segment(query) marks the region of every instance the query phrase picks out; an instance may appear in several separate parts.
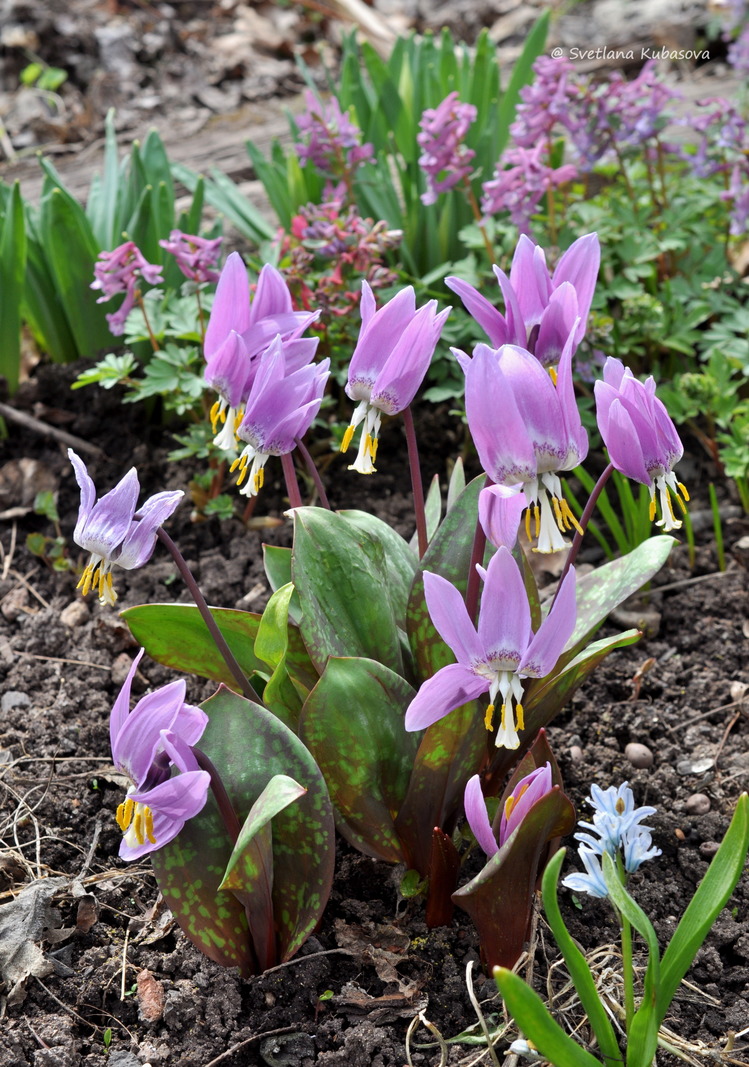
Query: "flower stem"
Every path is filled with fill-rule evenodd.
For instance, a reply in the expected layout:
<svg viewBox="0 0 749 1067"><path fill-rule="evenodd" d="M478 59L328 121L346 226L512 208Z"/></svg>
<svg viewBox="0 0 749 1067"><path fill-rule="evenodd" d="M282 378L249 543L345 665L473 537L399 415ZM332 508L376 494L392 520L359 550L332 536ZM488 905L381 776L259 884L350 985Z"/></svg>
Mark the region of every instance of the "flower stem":
<svg viewBox="0 0 749 1067"><path fill-rule="evenodd" d="M463 183L466 193L467 200L473 214L479 230L482 236L490 265L494 265L497 261L495 252L487 233L483 218L477 200L470 182L467 176L463 178Z"/></svg>
<svg viewBox="0 0 749 1067"><path fill-rule="evenodd" d="M152 348L154 352L158 352L160 348L159 344L153 332L141 292L139 289L136 293L136 302L142 312Z"/></svg>
<svg viewBox="0 0 749 1067"><path fill-rule="evenodd" d="M238 817L229 797L223 782L215 766L208 756L198 747L193 746L192 751L200 768L208 772L210 776L210 783L219 811L232 844L236 845L241 830L241 826Z"/></svg>
<svg viewBox="0 0 749 1067"><path fill-rule="evenodd" d="M417 442L411 409L409 405L402 410L406 434L417 532L419 558L423 558L428 546L428 538L424 498Z"/></svg>
<svg viewBox="0 0 749 1067"><path fill-rule="evenodd" d="M477 615L480 583L480 575L475 565L482 564L486 545L486 536L480 522L477 517L469 569L466 593L466 607L470 618L475 625ZM484 488L493 484L492 480L487 476L485 481Z"/></svg>
<svg viewBox="0 0 749 1067"><path fill-rule="evenodd" d="M624 999L626 1030L629 1038L634 1011L634 991L633 982L634 978L632 944L632 928L630 922L623 914L619 913L622 950L622 970L624 986ZM626 886L627 876L622 862L621 855L617 854L616 864L619 877L623 885Z"/></svg>
<svg viewBox="0 0 749 1067"><path fill-rule="evenodd" d="M330 504L327 497L320 475L309 451L304 444L300 437L296 437L295 443L304 461L310 475L315 485L320 502L323 507L330 510Z"/></svg>
<svg viewBox="0 0 749 1067"><path fill-rule="evenodd" d="M180 551L169 535L162 528L158 529L158 537L170 553L219 651L245 697L255 703L262 704L260 698L248 680L230 649L213 616L194 577L188 567Z"/></svg>
<svg viewBox="0 0 749 1067"><path fill-rule="evenodd" d="M591 493L581 516L579 523L582 533L578 530L575 534L561 574L554 599L555 599L569 570L576 560L586 529L598 499L614 469L613 465L609 463L600 476Z"/></svg>
<svg viewBox="0 0 749 1067"><path fill-rule="evenodd" d="M295 508L303 506L295 469L291 453L286 453L281 456L282 465L290 507Z"/></svg>

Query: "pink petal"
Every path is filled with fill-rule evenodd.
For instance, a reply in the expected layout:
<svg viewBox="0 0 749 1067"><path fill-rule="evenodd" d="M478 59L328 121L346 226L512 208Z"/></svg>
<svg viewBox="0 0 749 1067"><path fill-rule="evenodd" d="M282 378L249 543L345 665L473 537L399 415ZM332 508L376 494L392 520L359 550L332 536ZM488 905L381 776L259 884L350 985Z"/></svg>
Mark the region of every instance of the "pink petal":
<svg viewBox="0 0 749 1067"><path fill-rule="evenodd" d="M490 683L461 664L457 663L442 668L431 678L424 682L407 710L405 720L405 729L410 732L427 728L451 712L489 690Z"/></svg>
<svg viewBox="0 0 749 1067"><path fill-rule="evenodd" d="M490 858L498 851L499 846L492 829L489 819L485 801L481 787L480 778L477 773L467 782L464 794L464 805L466 817L470 828L482 850Z"/></svg>
<svg viewBox="0 0 749 1067"><path fill-rule="evenodd" d="M507 547L500 547L490 561L487 569L481 601L479 617L478 634L487 659L491 661L506 661L509 665L498 669L514 670L522 658L531 637L531 616L528 598L519 568Z"/></svg>
<svg viewBox="0 0 749 1067"><path fill-rule="evenodd" d="M431 620L442 638L451 649L459 662L465 666L469 666L484 659L484 649L468 614L462 595L448 580L439 575L426 571L423 575L426 601Z"/></svg>
<svg viewBox="0 0 749 1067"><path fill-rule="evenodd" d="M576 620L576 574L573 566L564 579L552 608L542 623L524 655L518 668L518 674L527 677L541 678L546 676L555 666L564 648L574 631Z"/></svg>

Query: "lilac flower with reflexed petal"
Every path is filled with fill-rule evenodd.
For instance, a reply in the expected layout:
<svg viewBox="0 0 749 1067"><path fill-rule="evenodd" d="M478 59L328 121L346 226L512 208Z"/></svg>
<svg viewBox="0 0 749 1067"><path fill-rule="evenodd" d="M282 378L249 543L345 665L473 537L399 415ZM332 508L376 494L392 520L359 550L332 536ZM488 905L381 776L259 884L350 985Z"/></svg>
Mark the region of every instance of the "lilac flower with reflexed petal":
<svg viewBox="0 0 749 1067"><path fill-rule="evenodd" d="M434 626L457 658L457 662L442 668L422 685L406 712L405 727L410 731L424 729L462 705L488 691L490 702L485 715L485 726L492 730L496 699L501 696L500 721L495 744L514 750L521 743L517 732L525 728L522 703L524 679L545 677L554 667L575 626L575 571L571 568L560 588L556 601L536 633L532 632L528 597L520 570L508 549L500 547L486 569L478 568L484 583L478 626L474 627L459 591L447 580L436 574L424 572L426 603Z"/></svg>
<svg viewBox="0 0 749 1067"><path fill-rule="evenodd" d="M223 237L218 237L210 239L184 233L179 230L172 230L168 240L159 240L160 246L173 255L182 274L189 279L199 284L218 281L220 275L216 269Z"/></svg>
<svg viewBox="0 0 749 1067"><path fill-rule="evenodd" d="M97 299L97 303L105 302L115 296L125 292L125 299L116 313L106 315L110 330L116 336L122 335L127 318L140 295L138 288L138 280L141 276L150 286L164 281L161 275L161 266L148 263L133 241L128 241L109 252L103 251L99 253L98 261L94 266L95 281L91 285L91 289L102 289L102 296Z"/></svg>
<svg viewBox="0 0 749 1067"><path fill-rule="evenodd" d="M227 449L234 447L234 433L240 417L240 409L247 398L257 369L259 357L279 334L283 342L294 341L295 345L286 349L287 362L301 367L313 359L318 339L307 339L300 336L318 316L319 312L294 311L290 292L282 275L268 263L262 268L253 299L250 299L250 287L244 263L237 252L228 257L220 276L204 342L206 365L204 376L207 382L220 396L210 411L214 433L221 422L225 427L214 440L218 446Z"/></svg>
<svg viewBox="0 0 749 1067"><path fill-rule="evenodd" d="M537 552L556 552L567 545L562 535L572 527L579 528L563 495L559 473L576 467L587 455L587 434L582 426L574 394L571 370L571 351L577 323L573 324L559 363L556 384L535 357L520 347L507 344L495 351L484 344L478 345L471 360L465 353L452 349L466 375L465 403L468 425L483 467L494 483L524 494L526 507L526 531L530 539L532 521L538 539Z"/></svg>
<svg viewBox="0 0 749 1067"><path fill-rule="evenodd" d="M78 584L84 596L94 587L98 587L99 601L103 604L114 605L117 595L113 587L111 570L114 565L127 569L135 569L144 565L153 553L158 529L175 510L184 494L181 490L158 493L152 496L138 509L137 505L140 489L136 468L132 468L111 492L96 501L96 490L84 463L72 449L68 449L68 456L73 466L81 494L79 513L73 536L75 543L92 554Z"/></svg>
<svg viewBox="0 0 749 1067"><path fill-rule="evenodd" d="M474 775L467 783L464 795L464 804L467 821L479 845L489 858L499 850L519 826L535 803L550 792L553 787L551 766L548 762L537 768L518 782L511 796L507 798L503 807L498 835L489 820L485 802L481 788L479 775Z"/></svg>
<svg viewBox="0 0 749 1067"><path fill-rule="evenodd" d="M495 265L494 269L505 304L505 314L500 313L475 287L455 276L446 277L446 285L459 295L468 311L486 333L495 349L507 343L517 345L533 353L544 366L554 366L558 362L573 323L578 319L573 341L575 348L583 338L596 284L600 261L600 245L596 232L578 239L563 253L552 275L547 266L544 250L523 234L520 238L514 254L509 277Z"/></svg>
<svg viewBox="0 0 749 1067"><path fill-rule="evenodd" d="M651 375L643 384L617 359L610 357L605 364L603 381L596 382L594 389L596 402L598 427L614 467L626 476L649 487L651 522L656 516L656 489L660 497L661 517L655 525L663 526L665 532L680 528L682 524L674 515L671 494L675 497L684 511L689 496L685 487L676 478L672 468L683 454L683 448L673 423L663 404L655 395L655 382Z"/></svg>
<svg viewBox="0 0 749 1067"><path fill-rule="evenodd" d="M339 450L346 453L358 425L364 422L357 458L349 468L364 474L373 474L382 414L395 415L411 403L425 376L450 307L436 314L437 301L431 300L417 311L413 286L406 287L378 311L372 289L366 281L362 281L361 311L362 323L358 341L349 366L346 394L358 403Z"/></svg>
<svg viewBox="0 0 749 1067"><path fill-rule="evenodd" d="M435 203L439 194L451 189L469 175L475 152L463 143L469 129L477 116L476 106L459 101L458 92L452 92L435 108L426 109L419 120L420 132L417 136L417 142L422 152L418 162L427 177L428 189L421 197L422 202L426 205Z"/></svg>
<svg viewBox="0 0 749 1067"><path fill-rule="evenodd" d="M185 703L186 684L184 680L175 681L145 696L129 711L131 685L144 651L140 649L113 707L110 720L110 738L113 761L117 770L128 777L132 783L123 802L117 808L117 823L124 834L119 853L123 860L136 860L171 841L182 829L186 821L199 813L205 804L210 783L210 773L200 769L191 747L201 738L209 717L199 708Z"/></svg>
<svg viewBox="0 0 749 1067"><path fill-rule="evenodd" d="M247 401L244 415L237 428L237 435L244 448L230 468L232 472L239 467L238 486L249 476L240 493L249 496L255 496L263 485L265 464L270 455L277 456L290 453L296 446L295 439L305 434L319 410L329 373L329 359L294 369L289 368L282 339L278 335L262 358Z"/></svg>

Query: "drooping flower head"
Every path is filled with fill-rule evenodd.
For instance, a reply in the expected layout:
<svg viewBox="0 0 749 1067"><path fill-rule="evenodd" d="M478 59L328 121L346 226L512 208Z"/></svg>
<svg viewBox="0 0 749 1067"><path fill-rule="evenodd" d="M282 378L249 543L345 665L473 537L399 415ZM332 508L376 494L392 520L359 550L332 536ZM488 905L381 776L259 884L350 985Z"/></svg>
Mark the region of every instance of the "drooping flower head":
<svg viewBox="0 0 749 1067"><path fill-rule="evenodd" d="M627 874L636 872L642 863L661 854L661 850L652 845L651 829L641 824L644 819L656 813L656 808L646 806L636 807L632 790L625 781L620 787L611 786L604 790L594 784L591 789L590 805L594 808L593 822L580 822L580 826L591 832L576 833L574 837L581 842L578 850L586 872L568 875L563 880L563 884L571 889L601 898L609 896L601 868L601 858L605 852L615 859L620 849L624 869Z"/></svg>
<svg viewBox="0 0 749 1067"><path fill-rule="evenodd" d="M486 569L478 568L484 583L477 629L472 623L461 594L450 582L436 574L424 572L425 594L430 617L440 635L453 651L458 662L443 667L422 685L406 712L405 727L410 731L426 728L463 704L488 692L490 701L485 718L486 729L493 730L495 702L501 696L500 723L496 736L496 745L515 750L521 743L517 732L524 729L523 679L545 677L553 668L575 627L575 571L570 567L551 610L535 634L531 628L531 614L526 589L518 566L507 548L500 547Z"/></svg>
<svg viewBox="0 0 749 1067"><path fill-rule="evenodd" d="M434 204L439 194L452 188L470 174L472 161L476 153L464 144L465 137L477 114L476 106L459 101L458 93L453 91L436 107L424 110L419 123L420 131L417 135L417 142L422 152L418 162L427 177L428 189L420 198L425 205Z"/></svg>
<svg viewBox="0 0 749 1067"><path fill-rule="evenodd" d="M264 482L264 468L269 456L288 454L296 447L296 439L305 434L319 410L329 373L329 359L296 367L287 363L284 344L278 335L260 359L258 370L252 385L243 417L237 427L237 435L244 448L231 467L232 472L238 467L240 471L237 484L241 485L249 473L246 483L240 492L248 496L255 496Z"/></svg>
<svg viewBox="0 0 749 1067"><path fill-rule="evenodd" d="M495 484L523 493L526 505L526 531L530 539L532 525L538 542L536 551L549 553L565 547L563 533L578 525L563 495L559 473L575 468L587 455L587 434L582 426L574 394L571 371L571 350L577 323L573 323L559 363L556 384L535 357L522 348L507 344L496 350L482 344L477 346L472 359L460 351L453 349L466 375L466 412L468 424L483 468Z"/></svg>
<svg viewBox="0 0 749 1067"><path fill-rule="evenodd" d="M436 314L437 303L434 299L416 311L413 286L406 287L377 311L371 286L362 280L361 312L362 323L358 341L349 366L346 393L351 399L359 402L341 445L341 452L347 451L358 424L364 422L357 458L350 468L365 474L374 473L380 425L382 413L395 415L411 403L425 375L450 308Z"/></svg>
<svg viewBox="0 0 749 1067"><path fill-rule="evenodd" d="M683 511L689 498L686 488L676 478L672 468L683 454L683 448L673 423L663 404L655 395L655 382L651 375L644 384L618 359L610 357L604 366L604 378L594 386L598 427L614 467L627 477L648 486L650 493L650 519L654 519L657 511L656 489L660 498L661 516L656 525L663 527L665 532L682 527L682 522L674 516L672 493Z"/></svg>
<svg viewBox="0 0 749 1067"><path fill-rule="evenodd" d="M140 294L138 288L138 279L142 277L151 286L163 281L160 265L149 264L133 241L127 241L111 251L101 251L94 267L95 279L90 288L102 290L102 296L97 299L97 303L105 302L115 296L125 292L125 299L116 313L106 315L110 330L115 336L124 334L125 323Z"/></svg>
<svg viewBox="0 0 749 1067"><path fill-rule="evenodd" d="M220 276L204 342L206 365L204 375L206 382L220 395L210 412L215 433L220 422L225 426L214 441L218 446L227 449L234 447L236 427L241 417L240 410L247 398L257 369L259 357L279 334L284 342L295 340L295 349L286 351L287 360L293 357L300 366L313 359L318 340L301 338L301 334L318 316L319 312L294 311L290 292L282 275L268 263L261 270L254 296L250 299L250 288L245 266L239 254L235 252L228 257Z"/></svg>
<svg viewBox="0 0 749 1067"><path fill-rule="evenodd" d="M173 255L182 274L189 279L199 284L218 281L219 273L216 269L223 237L208 238L187 234L175 229L171 231L169 239L159 241L160 246Z"/></svg>
<svg viewBox="0 0 749 1067"><path fill-rule="evenodd" d="M498 348L506 344L517 345L533 353L545 367L554 367L559 361L564 344L576 319L572 353L583 338L595 288L600 262L600 244L596 232L577 239L562 255L553 273L549 273L544 250L523 234L520 238L514 254L509 277L495 265L494 271L500 286L505 305L505 314L500 313L477 289L456 276L446 277L446 285L459 295L467 310L486 333L493 347Z"/></svg>
<svg viewBox="0 0 749 1067"><path fill-rule="evenodd" d="M181 490L158 493L152 496L138 509L137 502L141 491L136 469L132 468L113 489L97 501L95 487L84 463L72 449L68 449L68 456L73 466L81 495L78 517L73 536L75 543L92 554L78 584L84 596L94 587L98 587L99 602L112 606L118 597L113 587L111 570L114 565L127 569L135 569L144 565L153 553L158 529L175 510L184 494Z"/></svg>
<svg viewBox="0 0 749 1067"><path fill-rule="evenodd" d="M506 799L502 809L498 832L496 832L489 820L480 782L480 775L474 775L467 783L464 795L464 804L467 821L479 845L489 858L497 852L520 825L534 804L549 793L553 787L553 780L551 764L547 762L520 780L510 796Z"/></svg>
<svg viewBox="0 0 749 1067"><path fill-rule="evenodd" d="M200 812L205 804L210 783L210 773L200 769L192 748L202 735L209 718L200 708L185 703L186 685L185 680L178 680L144 696L130 712L129 706L132 681L144 652L142 648L134 661L113 707L110 720L110 738L113 761L117 769L131 781L125 800L117 808L117 822L123 833L119 854L122 859L134 860L168 843L180 832L186 821Z"/></svg>

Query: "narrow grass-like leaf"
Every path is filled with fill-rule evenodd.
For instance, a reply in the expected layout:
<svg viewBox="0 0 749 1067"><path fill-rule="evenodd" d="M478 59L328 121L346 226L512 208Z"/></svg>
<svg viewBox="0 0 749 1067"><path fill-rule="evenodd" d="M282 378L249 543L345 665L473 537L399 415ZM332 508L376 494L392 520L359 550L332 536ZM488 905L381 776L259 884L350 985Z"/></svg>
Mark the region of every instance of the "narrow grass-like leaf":
<svg viewBox="0 0 749 1067"><path fill-rule="evenodd" d="M9 195L6 199L5 210L0 231L0 375L5 376L10 394L14 393L18 386L20 370L20 340L22 296L26 271L27 251L24 205L21 195L19 182L15 182Z"/></svg>

